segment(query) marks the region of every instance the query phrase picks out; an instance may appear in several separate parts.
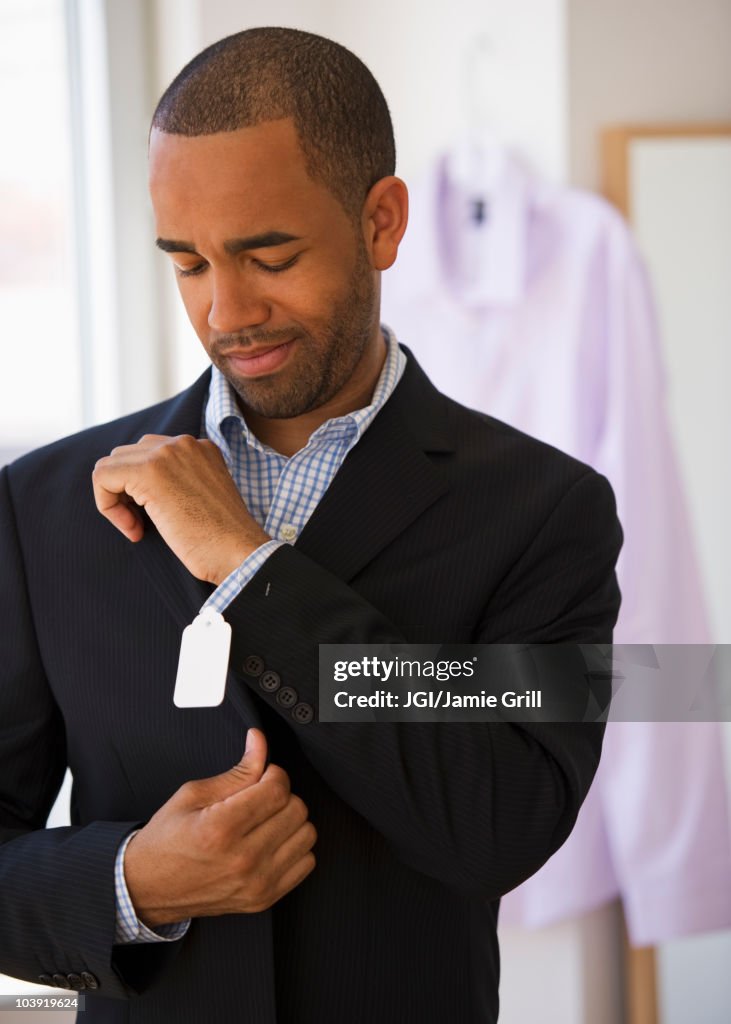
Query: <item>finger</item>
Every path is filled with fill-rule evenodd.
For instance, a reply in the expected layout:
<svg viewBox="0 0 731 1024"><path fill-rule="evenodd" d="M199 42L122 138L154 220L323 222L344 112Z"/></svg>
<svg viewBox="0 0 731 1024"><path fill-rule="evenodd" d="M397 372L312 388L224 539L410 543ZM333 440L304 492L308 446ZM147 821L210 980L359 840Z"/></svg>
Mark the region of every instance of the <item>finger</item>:
<svg viewBox="0 0 731 1024"><path fill-rule="evenodd" d="M259 782L263 775L267 754L267 742L262 730L251 728L247 733L245 749L241 760L227 771L215 776L190 782L185 787L193 798L194 805L200 807L213 805L222 802Z"/></svg>
<svg viewBox="0 0 731 1024"><path fill-rule="evenodd" d="M268 749L266 737L260 729L250 728L247 732L244 753L240 761L226 774L240 777L245 787L260 781L265 772Z"/></svg>
<svg viewBox="0 0 731 1024"><path fill-rule="evenodd" d="M296 795L291 795L286 805L257 825L240 834L240 841L247 842L247 848L254 859L269 862L276 852L304 827L308 825L308 809L302 800ZM309 827L314 830L310 822Z"/></svg>
<svg viewBox="0 0 731 1024"><path fill-rule="evenodd" d="M131 541L139 541L145 533L141 514L126 489L130 476L130 467L121 461L117 462L111 456L97 461L92 476L92 483L95 502L99 512L106 518Z"/></svg>
<svg viewBox="0 0 731 1024"><path fill-rule="evenodd" d="M156 448L176 440L172 436L166 435L147 434L142 436L134 446L126 446L135 449L143 449L147 450ZM181 437L186 435L180 435Z"/></svg>
<svg viewBox="0 0 731 1024"><path fill-rule="evenodd" d="M277 775L271 774L245 789L233 793L224 799L206 806L197 805L202 816L200 825L210 830L210 834L217 837L217 842L235 850L242 841L261 826L280 815L293 799L290 788L289 777L279 766L269 766L276 769ZM260 837L256 845L257 853L267 845L267 840L270 835L281 841L306 817L306 813L300 813L298 822L287 823L289 818L278 819L272 829ZM196 783L188 783L183 789L199 785Z"/></svg>
<svg viewBox="0 0 731 1024"><path fill-rule="evenodd" d="M141 540L144 534L144 527L141 513L126 493L118 493L107 489L95 481L93 487L95 501L98 511L129 540L133 542Z"/></svg>
<svg viewBox="0 0 731 1024"><path fill-rule="evenodd" d="M276 902L303 882L314 869L316 865L316 860L315 856L312 852L308 852L289 869L279 880L274 886L272 903Z"/></svg>
<svg viewBox="0 0 731 1024"><path fill-rule="evenodd" d="M217 803L213 804L205 809L210 819L215 822L218 829L226 828L230 835L230 842L236 843L285 810L292 799L289 777L281 768L273 765L269 767L276 770L276 774L267 769L261 779L246 789L234 793Z"/></svg>
<svg viewBox="0 0 731 1024"><path fill-rule="evenodd" d="M311 852L317 841L317 832L311 821L307 821L284 841L281 845L271 856L269 861L275 873L283 877L287 873L309 853Z"/></svg>
<svg viewBox="0 0 731 1024"><path fill-rule="evenodd" d="M249 850L249 863L254 865L245 869L242 876L242 882L245 898L244 912L258 911L269 907L306 878L315 867L315 857L312 851L315 835L314 827L309 822L273 854L260 861L252 857ZM259 879L259 892L251 890L253 880L256 887L256 879Z"/></svg>

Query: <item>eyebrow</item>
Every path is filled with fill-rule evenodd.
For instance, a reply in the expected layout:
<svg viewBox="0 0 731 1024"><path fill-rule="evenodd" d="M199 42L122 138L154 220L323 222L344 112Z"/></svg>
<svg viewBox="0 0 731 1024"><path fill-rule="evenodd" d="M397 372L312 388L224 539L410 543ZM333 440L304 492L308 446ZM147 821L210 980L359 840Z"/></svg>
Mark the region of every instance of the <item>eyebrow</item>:
<svg viewBox="0 0 731 1024"><path fill-rule="evenodd" d="M224 248L231 256L243 251L261 248L267 248L282 245L292 241L300 240L300 236L295 236L285 232L271 231L261 234L231 239L224 243ZM161 238L157 238L155 243L158 248L165 252L172 253L181 252L197 255L197 251L191 242Z"/></svg>

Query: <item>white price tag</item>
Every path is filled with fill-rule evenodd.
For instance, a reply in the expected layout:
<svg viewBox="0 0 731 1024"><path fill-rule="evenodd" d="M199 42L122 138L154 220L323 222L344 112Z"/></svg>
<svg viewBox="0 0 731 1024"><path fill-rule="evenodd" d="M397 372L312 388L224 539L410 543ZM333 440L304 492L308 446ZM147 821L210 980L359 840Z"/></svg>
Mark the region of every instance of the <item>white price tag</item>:
<svg viewBox="0 0 731 1024"><path fill-rule="evenodd" d="M220 614L212 609L204 609L183 632L174 695L174 704L181 708L220 706L224 697L231 641L231 627Z"/></svg>

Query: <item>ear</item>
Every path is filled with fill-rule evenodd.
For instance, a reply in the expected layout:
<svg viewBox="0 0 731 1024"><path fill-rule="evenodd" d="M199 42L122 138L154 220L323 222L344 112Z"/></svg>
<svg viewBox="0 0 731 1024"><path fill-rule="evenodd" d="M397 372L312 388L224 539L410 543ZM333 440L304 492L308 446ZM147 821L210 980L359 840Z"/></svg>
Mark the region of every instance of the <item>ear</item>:
<svg viewBox="0 0 731 1024"><path fill-rule="evenodd" d="M373 268L380 271L387 269L395 262L399 245L406 229L408 217L408 192L405 184L401 179L394 176L388 176L377 181L370 190L364 204L362 216L362 225L365 243L370 256Z"/></svg>

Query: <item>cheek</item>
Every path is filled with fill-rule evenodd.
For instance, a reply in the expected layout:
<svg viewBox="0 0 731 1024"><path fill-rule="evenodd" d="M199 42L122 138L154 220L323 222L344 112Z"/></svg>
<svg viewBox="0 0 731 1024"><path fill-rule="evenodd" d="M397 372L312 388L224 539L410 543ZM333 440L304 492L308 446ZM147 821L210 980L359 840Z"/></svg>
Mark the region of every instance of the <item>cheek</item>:
<svg viewBox="0 0 731 1024"><path fill-rule="evenodd" d="M208 316L210 312L211 301L209 290L202 280L189 280L177 278L176 282L180 296L189 319L201 340L205 341L208 329Z"/></svg>
<svg viewBox="0 0 731 1024"><path fill-rule="evenodd" d="M333 312L351 299L353 294L352 281L343 271L341 267L330 266L326 269L302 275L291 288L282 289L282 307L288 306L290 311L312 324L328 324Z"/></svg>

